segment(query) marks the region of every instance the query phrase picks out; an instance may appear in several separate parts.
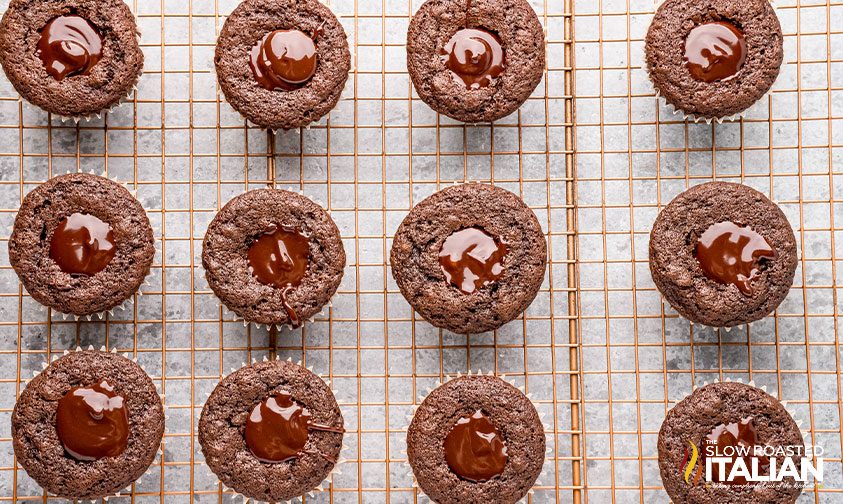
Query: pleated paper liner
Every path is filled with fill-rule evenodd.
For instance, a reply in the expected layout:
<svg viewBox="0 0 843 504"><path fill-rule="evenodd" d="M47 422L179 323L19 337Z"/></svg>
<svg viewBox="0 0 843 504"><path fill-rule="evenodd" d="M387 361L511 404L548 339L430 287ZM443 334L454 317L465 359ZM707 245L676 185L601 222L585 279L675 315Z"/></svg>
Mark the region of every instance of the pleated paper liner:
<svg viewBox="0 0 843 504"><path fill-rule="evenodd" d="M677 107L666 99L652 80L645 58L645 62L644 69L647 70L647 76L652 88L658 101L671 111L674 116L680 115L683 121L691 120L696 124L702 122L708 124L714 123L719 124L737 121L743 119L754 105L768 99L772 93L775 81L771 85L770 89L756 101L753 105L738 113L731 115L713 118L711 117L698 116L692 113L687 112ZM779 10L774 0L767 0L771 5L775 11L776 15L780 20ZM663 4L669 0L654 0L654 12ZM786 66L786 61L782 61L782 67ZM644 46L642 44L642 51Z"/></svg>
<svg viewBox="0 0 843 504"><path fill-rule="evenodd" d="M107 502L111 498L124 497L132 494L132 486L141 484L144 477L152 473L152 468L162 461L164 456L163 437L162 441L159 445L155 456L152 462L143 475L131 483L125 488L106 496L91 500L84 499L78 500L70 500L70 502ZM97 351L104 353L119 354L116 347L109 350L103 345L98 350L92 345L84 349L78 345L74 350L65 349L61 355L53 355L41 364L41 371L33 371L32 377L36 377L42 372L47 369L50 364L62 357L68 355L72 352L93 351ZM160 393L160 385L152 380L161 402L164 413L165 435L167 434L168 408L165 399L165 394ZM138 365L149 376L149 374L143 365L139 363L137 357L131 357L129 353L123 353L122 356ZM21 381L26 385L32 379L30 378ZM59 496L53 496L59 498Z"/></svg>
<svg viewBox="0 0 843 504"><path fill-rule="evenodd" d="M319 312L304 320L301 326L297 327L290 323L274 324L270 323L266 324L247 320L228 308L223 301L214 294L224 314L232 317L222 321L226 322L242 322L244 327L252 326L258 329L265 327L269 330L274 328L279 331L285 328L292 330L301 329L305 324L312 323L318 318L324 317L333 306L333 297L337 294L335 292L331 299L321 307ZM321 208L333 219L331 212L322 202L306 194L301 190L288 187L286 191L305 197ZM202 269L203 273L202 275L207 283L207 274L202 265L198 265L196 269Z"/></svg>
<svg viewBox="0 0 843 504"><path fill-rule="evenodd" d="M155 274L154 270L151 266L149 271L135 293L124 300L123 302L103 311L84 315L78 315L69 313L65 313L53 307L48 307L39 303L37 305L46 313L48 309L53 313L61 316L62 320L66 320L70 318L76 321L85 320L92 321L95 317L102 321L107 315L114 316L115 311L122 311L132 306L135 302L135 296L143 296L141 288L145 286L151 286L150 278L154 278ZM79 173L87 173L105 178L112 182L119 184L126 188L129 192L131 196L137 200L137 188L131 190L126 182L121 182L115 178L109 178L104 170L101 174L97 174L93 169L88 172L80 171L74 172L68 171L64 174ZM161 251L159 243L154 241L155 254L160 255ZM152 226L154 240L156 234L160 231Z"/></svg>
<svg viewBox="0 0 843 504"><path fill-rule="evenodd" d="M217 84L217 94L221 103L226 103L234 111L238 113L243 120L249 127L267 131L274 135L286 130L272 129L254 123L244 116L235 108L230 104L219 88L218 77L215 64L211 64L209 70L214 80ZM356 45L351 39L351 34L346 30L346 36L348 41L350 56L350 60L349 75L344 85L343 94L352 78L352 74L356 73L356 64L357 56ZM341 16L336 13L331 0L319 0L319 2L328 7L341 25L343 20L349 20L353 21L355 17ZM319 121L326 120L330 117L330 111L316 121L300 128L304 130L308 130L313 126L319 123ZM345 97L341 94L337 104L343 101L354 101L354 98ZM217 27L217 34L221 31L222 25L227 18L221 16L220 23ZM234 5L235 9L239 2Z"/></svg>
<svg viewBox="0 0 843 504"><path fill-rule="evenodd" d="M343 442L338 458L331 471L322 481L319 485L312 489L304 495L297 497L303 501L305 496L314 497L318 493L327 491L337 475L342 474L341 467L348 460L342 455L349 447ZM223 492L232 493L242 499L243 504L252 503L264 503L271 504L267 501L263 501L246 496L240 493L235 489L228 487L217 478L216 483L222 488ZM327 385L333 395L337 396L337 391L331 388L331 381L327 379L321 374L314 373L312 366L304 367L301 361L297 361L295 364L313 373ZM231 368L229 374L259 362L257 359L252 359L250 364L243 362L239 369ZM267 357L263 357L262 362L277 361L285 360L278 357L271 359ZM205 401L206 403L212 392L205 393ZM284 502L288 504L295 501L295 498ZM287 358L286 361L291 363L293 362L291 358ZM197 426L199 418L197 416Z"/></svg>

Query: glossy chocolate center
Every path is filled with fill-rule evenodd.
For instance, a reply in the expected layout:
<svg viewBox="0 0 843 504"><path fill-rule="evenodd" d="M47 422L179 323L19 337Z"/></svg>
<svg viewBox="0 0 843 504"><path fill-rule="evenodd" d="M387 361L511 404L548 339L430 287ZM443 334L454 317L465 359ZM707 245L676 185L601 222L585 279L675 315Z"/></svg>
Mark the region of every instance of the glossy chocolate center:
<svg viewBox="0 0 843 504"><path fill-rule="evenodd" d="M302 326L302 320L289 301L289 293L294 286L298 286L306 274L309 263L310 253L310 239L296 229L288 226L272 226L251 245L248 252L248 264L253 275L262 283L281 289L281 299L290 324L294 327Z"/></svg>
<svg viewBox="0 0 843 504"><path fill-rule="evenodd" d="M249 61L254 77L261 86L270 90L295 90L306 84L315 75L317 64L317 53L315 43L311 37L299 30L276 30L268 34L252 48Z"/></svg>
<svg viewBox="0 0 843 504"><path fill-rule="evenodd" d="M732 451L724 452L724 448L729 447L739 448L740 447L749 448L745 455L736 453L731 457L731 461L725 462L725 477L721 481L718 471L716 464L712 473L712 481L732 485L747 485L747 479L738 475L731 481L727 481L732 468L738 458L742 458L747 468L752 468L752 459L758 459L757 465L765 475L769 467L769 459L762 455L754 456L753 451L755 446L759 445L752 417L748 417L736 423L721 424L716 427L703 439L701 444L700 467L704 473L707 450L713 449L705 447L716 447L716 455L730 457Z"/></svg>
<svg viewBox="0 0 843 504"><path fill-rule="evenodd" d="M738 27L731 23L723 21L704 23L692 29L685 42L685 56L686 65L693 78L699 81L710 83L725 80L735 75L742 67L746 59L747 53L746 41L743 33Z"/></svg>
<svg viewBox="0 0 843 504"><path fill-rule="evenodd" d="M253 275L262 283L279 288L299 285L304 277L308 268L310 253L310 240L295 228L284 226L272 226L252 244L248 252L248 262Z"/></svg>
<svg viewBox="0 0 843 504"><path fill-rule="evenodd" d="M268 463L278 463L293 459L304 453L309 453L305 449L311 430L318 430L343 433L343 427L333 427L312 422L310 411L297 403L288 392L283 391L266 398L254 407L246 423L245 434L246 443L250 450L260 461ZM335 461L320 453L328 460Z"/></svg>
<svg viewBox="0 0 843 504"><path fill-rule="evenodd" d="M499 475L503 472L508 459L506 444L501 433L479 409L474 414L460 418L445 439L445 459L452 471L463 479L473 482L481 482L489 480Z"/></svg>
<svg viewBox="0 0 843 504"><path fill-rule="evenodd" d="M505 54L499 37L495 34L484 29L472 28L465 28L456 32L441 51L440 56L444 64L451 72L456 81L463 84L469 89L478 89L487 87L495 82L497 78L505 68Z"/></svg>
<svg viewBox="0 0 843 504"><path fill-rule="evenodd" d="M698 240L695 252L696 258L706 276L722 284L734 284L744 294L750 296L754 293L752 282L760 273L760 261L774 259L776 255L771 245L759 234L747 227L726 221L710 226Z"/></svg>
<svg viewBox="0 0 843 504"><path fill-rule="evenodd" d="M75 213L61 220L51 239L50 246L50 258L57 263L62 271L69 274L91 276L105 269L114 257L117 249L111 226L107 223L92 215L80 213Z"/></svg>
<svg viewBox="0 0 843 504"><path fill-rule="evenodd" d="M75 15L54 17L42 30L37 46L38 55L42 61L48 73L57 80L60 81L69 76L89 73L92 68L102 57L102 39L98 31L90 22L83 18Z"/></svg>
<svg viewBox="0 0 843 504"><path fill-rule="evenodd" d="M106 457L115 457L123 453L127 446L129 434L129 424L128 413L123 396L116 395L112 386L104 380L98 384L88 387L75 387L68 391L58 402L56 414L56 427L58 436L68 454L79 461L91 461Z"/></svg>
<svg viewBox="0 0 843 504"><path fill-rule="evenodd" d="M500 278L504 271L503 260L508 251L508 247L480 229L476 228L467 228L451 234L444 242L439 255L439 262L447 281L465 293L470 294L482 287L491 284Z"/></svg>

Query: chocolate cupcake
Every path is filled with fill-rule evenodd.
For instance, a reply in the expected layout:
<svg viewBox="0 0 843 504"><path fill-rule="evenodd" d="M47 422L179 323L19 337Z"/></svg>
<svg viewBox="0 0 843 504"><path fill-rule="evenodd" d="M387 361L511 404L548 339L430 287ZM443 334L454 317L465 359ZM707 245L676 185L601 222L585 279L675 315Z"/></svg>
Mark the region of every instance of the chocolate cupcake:
<svg viewBox="0 0 843 504"><path fill-rule="evenodd" d="M298 327L321 311L336 291L342 279L346 258L339 231L327 212L305 196L285 190L261 189L249 191L235 198L223 207L210 224L204 239L202 259L209 285L226 307L248 322Z"/></svg>
<svg viewBox="0 0 843 504"><path fill-rule="evenodd" d="M535 215L520 198L508 191L494 186L471 183L447 188L432 195L414 207L398 228L394 238L390 261L393 275L403 295L418 313L434 326L462 334L475 334L496 329L519 316L535 298L543 282L547 259L546 242L540 225Z"/></svg>
<svg viewBox="0 0 843 504"><path fill-rule="evenodd" d="M802 489L793 478L787 477L781 482L759 482L743 476L730 477L733 467L742 465L749 469L757 465L759 475L769 475L772 463L782 471L786 456L780 450L804 450L803 438L798 426L781 403L761 389L735 382L717 382L697 389L668 412L658 434L658 461L664 487L674 503L790 504L796 501ZM717 462L706 460L723 456L724 477L720 477ZM711 464L711 480L706 477L706 467ZM798 456L791 458L799 468Z"/></svg>
<svg viewBox="0 0 843 504"><path fill-rule="evenodd" d="M442 504L452 503L456 504L493 502L514 503L525 497L536 482L544 465L546 445L543 425L535 408L528 398L516 388L496 376L470 375L451 380L432 391L417 409L407 432L407 456L419 488L435 502Z"/></svg>
<svg viewBox="0 0 843 504"><path fill-rule="evenodd" d="M407 53L408 70L418 95L434 110L457 120L471 123L495 121L513 113L526 101L541 81L545 65L544 31L539 19L526 0L427 0L413 17L408 30Z"/></svg>
<svg viewBox="0 0 843 504"><path fill-rule="evenodd" d="M344 430L342 414L331 390L319 377L306 369L289 361L274 360L256 363L233 372L217 385L204 406L200 419L198 436L206 462L224 485L247 497L258 501L277 502L289 501L321 487L339 461Z"/></svg>
<svg viewBox="0 0 843 504"><path fill-rule="evenodd" d="M164 417L162 404L153 382L136 362L115 353L86 350L66 353L28 383L18 399L12 414L12 440L17 461L35 481L51 494L68 499L91 500L112 495L122 490L143 475L154 460L164 432Z"/></svg>
<svg viewBox="0 0 843 504"><path fill-rule="evenodd" d="M36 301L61 313L79 316L101 315L130 299L142 284L149 273L155 252L153 232L146 214L140 204L124 186L103 177L81 173L54 177L27 194L18 212L9 242L9 260L27 291Z"/></svg>
<svg viewBox="0 0 843 504"><path fill-rule="evenodd" d="M65 117L82 118L106 111L120 103L134 88L142 72L144 57L138 42L139 35L133 14L122 0L12 0L0 23L0 61L8 78L23 98L48 112Z"/></svg>
<svg viewBox="0 0 843 504"><path fill-rule="evenodd" d="M645 46L647 65L650 77L659 94L672 106L695 119L722 119L741 113L763 97L773 85L779 73L783 58L783 38L779 21L769 0L666 0L658 9L647 33Z"/></svg>
<svg viewBox="0 0 843 504"><path fill-rule="evenodd" d="M670 305L691 322L718 327L729 327L758 320L772 313L785 298L792 284L797 264L797 253L794 233L781 209L758 191L743 185L723 182L711 182L695 186L679 195L660 212L650 235L649 260L653 280Z"/></svg>
<svg viewBox="0 0 843 504"><path fill-rule="evenodd" d="M317 0L244 0L227 19L217 41L215 63L220 86L228 102L248 120L259 126L275 130L303 127L318 120L330 112L339 100L349 74L351 57L345 31L330 9Z"/></svg>

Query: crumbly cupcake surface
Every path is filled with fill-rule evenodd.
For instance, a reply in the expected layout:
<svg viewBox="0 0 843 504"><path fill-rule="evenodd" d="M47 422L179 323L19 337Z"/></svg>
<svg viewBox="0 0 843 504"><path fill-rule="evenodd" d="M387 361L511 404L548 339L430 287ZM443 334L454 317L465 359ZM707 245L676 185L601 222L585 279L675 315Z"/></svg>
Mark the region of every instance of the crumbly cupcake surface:
<svg viewBox="0 0 843 504"><path fill-rule="evenodd" d="M727 118L743 112L766 94L777 78L783 59L783 38L779 21L769 0L666 0L658 9L649 28L645 42L646 60L650 77L655 87L666 101L689 116L705 119ZM719 72L714 68L719 65L732 66ZM738 46L738 38L743 39L743 48Z"/></svg>
<svg viewBox="0 0 843 504"><path fill-rule="evenodd" d="M396 232L390 258L392 273L404 297L432 325L462 334L472 334L493 330L519 316L535 298L544 278L547 256L546 242L537 218L521 199L509 191L489 185L471 183L443 189L424 200L411 210Z"/></svg>
<svg viewBox="0 0 843 504"><path fill-rule="evenodd" d="M343 436L343 417L331 390L317 375L292 362L275 360L256 363L242 368L223 379L214 390L203 408L198 427L198 436L206 462L224 485L247 497L260 501L271 502L287 501L310 492L329 476L339 459ZM289 398L288 411L297 410L292 416L293 420L305 418L297 415L306 409L309 417L303 427L307 432L297 454L291 454L287 460L272 462L260 459L254 451L266 449L267 445L250 443L249 423L254 419L254 411L269 400L281 396ZM272 443L278 446L279 440L275 438ZM264 415L267 409L259 409Z"/></svg>
<svg viewBox="0 0 843 504"><path fill-rule="evenodd" d="M10 81L23 98L48 112L67 117L85 117L105 111L116 105L130 93L140 77L145 59L138 43L138 32L134 17L127 5L120 0L12 0L0 23L0 62ZM52 60L49 66L42 56L50 52L61 61ZM74 46L72 50L62 55L61 44ZM68 26L61 26L65 22L76 22ZM46 27L59 17L59 22ZM79 68L65 68L76 64ZM75 53L85 54L82 59Z"/></svg>
<svg viewBox="0 0 843 504"><path fill-rule="evenodd" d="M652 229L649 246L650 268L655 284L670 304L683 316L693 322L719 327L729 327L758 320L770 314L786 297L792 284L797 264L796 240L792 229L782 210L758 191L744 185L722 182L712 182L695 186L679 195L661 211ZM715 262L707 271L702 248L710 235L714 241L709 252ZM726 265L731 259L747 268L741 272ZM741 279L718 278L717 268L736 277L740 275ZM740 261L742 252L752 253L752 259L746 262Z"/></svg>
<svg viewBox="0 0 843 504"><path fill-rule="evenodd" d="M540 475L545 458L545 439L543 426L535 408L528 398L516 388L497 377L477 375L453 379L433 390L417 409L407 432L407 455L414 475L421 490L435 502L442 504L501 502L514 503L525 497Z"/></svg>
<svg viewBox="0 0 843 504"><path fill-rule="evenodd" d="M152 381L138 364L118 354L90 350L72 352L53 362L29 383L20 395L12 415L12 438L17 461L43 488L52 494L69 499L92 500L111 495L122 490L144 474L156 456L164 431L164 416L161 400ZM128 438L122 453L93 460L80 460L67 452L57 429L57 412L62 399L75 387L96 385L107 382L126 410L128 417Z"/></svg>
<svg viewBox="0 0 843 504"><path fill-rule="evenodd" d="M674 503L714 504L718 503L753 504L757 503L788 504L794 503L802 490L793 486L795 482L791 477L785 480L791 487L734 481L729 484L717 480L717 485L707 484L700 470L704 463L706 440L719 443L721 447L735 444L735 432L743 446L804 447L803 438L797 425L781 403L760 389L737 382L717 382L697 389L668 412L658 434L658 461L665 488ZM690 441L697 446L698 454L697 465L691 466L687 482L684 475L688 468L686 455L691 449ZM752 464L752 457L746 457L747 466ZM721 455L728 452L723 448ZM780 458L778 468L783 463Z"/></svg>
<svg viewBox="0 0 843 504"><path fill-rule="evenodd" d="M471 123L495 121L513 113L526 101L541 81L545 65L544 31L537 16L526 0L427 0L412 18L408 32L407 47L407 66L417 94L434 110L458 120ZM467 50L480 62L475 64L465 60ZM454 70L464 78L456 79Z"/></svg>
<svg viewBox="0 0 843 504"><path fill-rule="evenodd" d="M215 61L219 84L228 102L248 120L262 127L272 129L290 129L306 126L328 114L338 102L349 74L351 58L346 34L342 26L330 9L317 0L245 0L228 17L217 41ZM297 84L288 89L268 89L259 82L250 63L252 52L267 36L276 31L297 31L311 38L316 53L315 70L311 76L299 75L294 78ZM275 62L276 68L281 67L281 62Z"/></svg>
<svg viewBox="0 0 843 504"><path fill-rule="evenodd" d="M103 177L81 173L53 177L26 195L18 213L9 243L10 262L27 291L37 301L60 312L80 316L96 314L113 309L132 297L148 276L155 252L153 232L148 218L141 205L123 185Z"/></svg>
<svg viewBox="0 0 843 504"><path fill-rule="evenodd" d="M240 195L224 206L210 224L204 239L202 257L209 285L222 302L232 311L247 321L262 324L284 324L297 326L319 313L335 293L342 279L346 258L339 231L328 213L318 205L306 197L289 191L272 189L257 189ZM269 247L284 246L291 262L289 268L279 249L278 260L269 261L266 254L262 263L253 262L257 242L264 244L270 239ZM295 270L299 274L287 277L281 276L278 282L272 282L271 271L283 272ZM271 242L277 235L279 240L277 245Z"/></svg>

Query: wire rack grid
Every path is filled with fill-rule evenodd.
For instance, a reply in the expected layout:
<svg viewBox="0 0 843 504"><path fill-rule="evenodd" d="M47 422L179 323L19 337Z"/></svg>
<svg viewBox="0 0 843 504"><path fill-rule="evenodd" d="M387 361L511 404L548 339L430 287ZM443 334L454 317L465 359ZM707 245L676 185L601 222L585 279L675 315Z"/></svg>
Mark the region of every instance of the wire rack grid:
<svg viewBox="0 0 843 504"><path fill-rule="evenodd" d="M787 400L808 433L807 441L826 449L824 484L803 493L799 502L841 502L841 404L838 273L840 206L840 139L841 19L843 4L831 1L782 1L775 4L784 31L785 63L774 89L738 122L708 125L685 121L654 98L643 60L643 40L655 9L651 0L605 0L595 2L575 1L575 20L576 198L577 281L581 391L583 500L594 502L667 502L661 486L655 441L665 413L674 402L707 381L730 379L751 380ZM763 191L782 207L796 231L800 259L794 288L773 317L728 332L690 325L662 301L648 271L648 234L659 209L688 186L714 179L738 181Z"/></svg>
<svg viewBox="0 0 843 504"><path fill-rule="evenodd" d="M576 382L568 360L576 357L573 305L572 231L571 124L571 6L558 0L532 2L548 32L549 67L544 82L520 112L492 126L466 126L436 115L414 95L406 70L404 46L409 19L420 3L394 0L336 0L330 5L345 26L353 49L354 69L340 103L327 119L307 129L269 134L246 124L219 95L212 66L215 37L237 0L130 0L141 31L146 64L138 89L127 103L102 119L78 124L60 122L22 101L5 78L0 79L0 231L6 242L22 196L49 177L73 170L101 172L136 189L155 229L158 250L149 283L132 305L101 320L68 321L38 306L19 285L2 246L0 272L0 390L0 490L0 502L54 501L15 463L8 422L16 396L47 359L75 346L106 346L136 356L163 392L168 416L162 451L146 477L111 502L239 502L241 498L222 487L204 463L195 432L203 402L221 377L248 360L277 356L301 361L331 380L346 420L346 463L327 491L304 499L309 502L417 502L404 453L404 429L413 404L447 375L470 370L494 371L523 386L546 417L550 454L532 502L548 502L579 492ZM391 278L387 258L394 230L413 205L441 187L468 180L493 182L516 192L535 210L548 235L551 254L547 280L528 314L497 332L466 337L436 330L414 315ZM300 190L329 208L342 233L349 265L330 309L300 330L268 330L245 326L222 308L203 279L200 256L203 233L220 206L244 190L268 186Z"/></svg>
<svg viewBox="0 0 843 504"><path fill-rule="evenodd" d="M406 26L420 1L350 0L332 2L353 43L355 67L341 102L328 119L308 129L271 135L247 125L219 98L211 65L215 36L236 0L133 0L147 62L143 79L129 103L102 120L76 125L62 123L21 102L5 78L0 83L0 224L6 240L22 195L54 174L77 170L104 172L136 189L155 226L159 247L151 283L133 305L102 321L66 321L41 309L24 293L5 257L0 270L0 387L7 389L0 409L0 501L51 501L14 461L7 421L18 393L47 357L78 345L108 346L136 355L163 390L169 418L161 458L121 502L230 502L238 497L222 489L203 461L194 432L204 399L221 377L250 359L276 355L301 360L333 380L346 419L349 462L327 491L305 501L413 502L418 500L403 453L403 431L412 405L446 375L473 369L493 370L523 384L546 417L551 452L532 502L666 502L656 466L655 437L666 410L694 386L713 379L740 378L765 384L791 403L813 440L828 450L826 484L802 496L803 501L839 502L841 475L841 398L836 259L839 132L835 81L843 75L835 43L841 36L842 3L786 0L777 4L786 36L786 63L775 90L738 123L711 126L690 124L672 115L654 97L642 65L643 37L655 7L650 0L545 0L532 2L547 30L548 67L543 83L520 112L492 126L466 126L435 115L414 94L403 63ZM440 187L465 180L489 181L515 191L535 210L548 236L550 261L546 283L525 316L494 333L466 337L435 330L414 315L393 284L386 259L394 230L413 205ZM647 233L659 209L686 186L714 178L738 180L764 191L782 205L798 233L801 260L795 288L774 318L728 332L690 326L661 301L647 272ZM350 267L330 310L302 330L274 332L243 326L221 308L203 280L199 255L205 227L221 205L244 190L268 185L301 190L329 207L343 234Z"/></svg>

